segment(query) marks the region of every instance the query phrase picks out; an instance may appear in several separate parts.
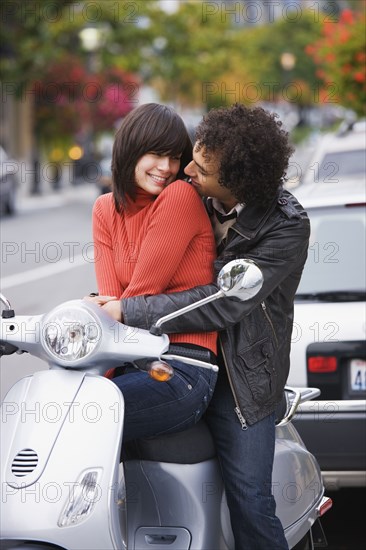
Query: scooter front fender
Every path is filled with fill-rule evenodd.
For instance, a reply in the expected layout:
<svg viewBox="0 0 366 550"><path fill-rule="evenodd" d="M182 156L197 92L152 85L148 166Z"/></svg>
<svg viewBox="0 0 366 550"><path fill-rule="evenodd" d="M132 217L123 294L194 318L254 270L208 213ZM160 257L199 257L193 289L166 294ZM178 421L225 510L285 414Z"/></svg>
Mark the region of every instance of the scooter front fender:
<svg viewBox="0 0 366 550"><path fill-rule="evenodd" d="M53 544L72 550L120 549L125 547L120 527L117 501L119 479L118 475L124 415L124 406L122 394L114 384L106 378L74 371L52 370L37 373L20 381L9 391L2 405L1 432L1 536L3 540L30 540ZM96 480L92 510L74 522L63 525L61 520L67 507L73 500L83 475L88 472L95 472Z"/></svg>

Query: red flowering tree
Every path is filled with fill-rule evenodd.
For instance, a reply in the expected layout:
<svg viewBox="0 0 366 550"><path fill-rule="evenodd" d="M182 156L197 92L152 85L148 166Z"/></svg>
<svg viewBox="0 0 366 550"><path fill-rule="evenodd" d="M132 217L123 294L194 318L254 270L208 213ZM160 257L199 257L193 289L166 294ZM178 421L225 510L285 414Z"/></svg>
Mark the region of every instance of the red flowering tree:
<svg viewBox="0 0 366 550"><path fill-rule="evenodd" d="M74 140L75 135L82 134L91 134L94 138L100 131L113 130L115 122L124 116L137 105L139 84L135 77L115 67L108 68L98 73L89 74L77 57L69 56L61 61L49 66L40 80L33 82L31 88L35 98L35 126L38 137L43 144L55 145L69 143Z"/></svg>
<svg viewBox="0 0 366 550"><path fill-rule="evenodd" d="M320 100L331 97L346 107L354 110L358 115L362 116L366 114L366 41L365 26L366 20L364 12L354 12L350 10L344 10L341 14L338 22L325 21L323 25L322 36L318 41L305 47L307 54L311 56L318 67L317 76L323 80L324 88L320 92Z"/></svg>
<svg viewBox="0 0 366 550"><path fill-rule="evenodd" d="M94 94L95 108L90 108L90 118L92 122L92 126L96 132L107 130L111 130L117 120L123 117L130 112L133 108L137 106L138 99L139 83L135 75L128 74L116 67L111 67L106 69L98 75L98 79L95 83ZM89 82L92 82L92 77Z"/></svg>

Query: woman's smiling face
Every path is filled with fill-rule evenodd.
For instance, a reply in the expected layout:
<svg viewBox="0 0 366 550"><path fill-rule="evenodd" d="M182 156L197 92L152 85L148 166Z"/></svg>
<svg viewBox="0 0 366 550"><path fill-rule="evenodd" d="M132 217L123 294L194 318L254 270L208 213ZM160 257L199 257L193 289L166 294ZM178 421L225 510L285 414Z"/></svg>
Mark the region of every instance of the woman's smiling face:
<svg viewBox="0 0 366 550"><path fill-rule="evenodd" d="M142 156L138 161L135 168L135 180L138 187L153 195L159 195L164 188L175 180L180 168L180 156L171 156L167 154L159 154L151 152Z"/></svg>

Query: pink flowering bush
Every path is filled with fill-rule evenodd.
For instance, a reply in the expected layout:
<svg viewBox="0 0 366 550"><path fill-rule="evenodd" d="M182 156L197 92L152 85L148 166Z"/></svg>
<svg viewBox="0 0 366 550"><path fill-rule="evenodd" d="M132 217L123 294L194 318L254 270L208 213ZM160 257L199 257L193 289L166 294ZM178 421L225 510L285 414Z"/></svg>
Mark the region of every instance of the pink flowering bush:
<svg viewBox="0 0 366 550"><path fill-rule="evenodd" d="M133 109L137 105L139 84L136 76L128 74L116 67L107 68L95 74L89 74L77 57L70 56L50 66L40 80L34 81L27 93L33 93L35 100L35 126L38 137L44 144L49 141L53 143L72 142L75 135L90 132L95 135L103 131L113 130L115 123Z"/></svg>
<svg viewBox="0 0 366 550"><path fill-rule="evenodd" d="M333 98L345 107L353 109L360 116L366 115L366 75L365 71L366 59L366 40L365 25L366 21L364 12L354 12L345 9L340 16L339 21L335 22L327 20L323 23L322 38L306 47L306 53L311 56L318 67L317 76L324 81L324 87L320 94L320 100L332 94Z"/></svg>

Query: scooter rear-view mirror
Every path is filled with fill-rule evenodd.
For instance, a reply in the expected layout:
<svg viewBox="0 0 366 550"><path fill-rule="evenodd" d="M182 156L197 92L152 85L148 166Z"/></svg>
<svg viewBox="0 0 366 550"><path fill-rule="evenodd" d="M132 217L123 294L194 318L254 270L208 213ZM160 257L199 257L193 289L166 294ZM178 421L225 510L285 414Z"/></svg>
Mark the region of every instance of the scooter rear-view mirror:
<svg viewBox="0 0 366 550"><path fill-rule="evenodd" d="M160 335L164 332L161 327L163 323L189 312L197 308L224 297L234 297L244 301L248 300L256 295L263 285L263 275L259 267L252 260L246 259L235 259L225 265L220 271L217 280L219 291L214 294L199 301L176 311L161 318L151 327L150 332L155 335Z"/></svg>
<svg viewBox="0 0 366 550"><path fill-rule="evenodd" d="M252 260L244 259L238 259L230 262L223 267L219 273L217 283L220 288L220 297L235 297L243 301L248 300L256 295L263 285L263 275L260 269Z"/></svg>

